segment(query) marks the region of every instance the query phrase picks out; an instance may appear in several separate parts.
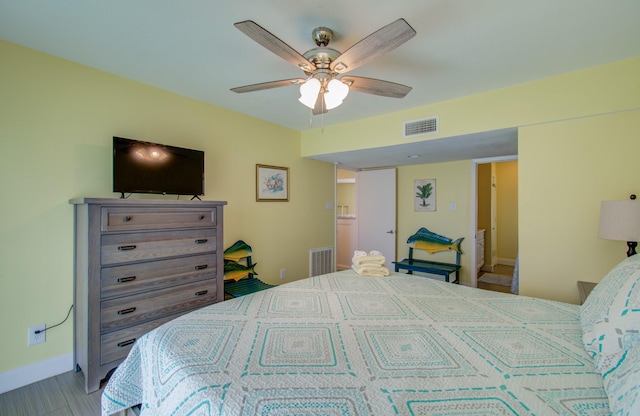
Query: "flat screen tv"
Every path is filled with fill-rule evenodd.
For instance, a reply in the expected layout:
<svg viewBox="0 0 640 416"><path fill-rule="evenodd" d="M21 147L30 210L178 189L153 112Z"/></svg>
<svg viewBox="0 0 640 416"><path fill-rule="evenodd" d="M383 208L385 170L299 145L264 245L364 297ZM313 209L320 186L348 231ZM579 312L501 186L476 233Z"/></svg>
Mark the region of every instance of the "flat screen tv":
<svg viewBox="0 0 640 416"><path fill-rule="evenodd" d="M113 137L113 191L121 193L123 198L125 193L140 193L163 194L194 196L204 195L204 151L183 148L119 137Z"/></svg>

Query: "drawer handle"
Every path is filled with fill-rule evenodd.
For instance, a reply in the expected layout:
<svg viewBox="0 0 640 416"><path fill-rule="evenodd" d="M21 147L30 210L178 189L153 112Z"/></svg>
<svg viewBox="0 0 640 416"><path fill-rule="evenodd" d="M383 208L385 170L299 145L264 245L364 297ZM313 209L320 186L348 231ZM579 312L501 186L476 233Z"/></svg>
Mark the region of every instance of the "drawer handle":
<svg viewBox="0 0 640 416"><path fill-rule="evenodd" d="M117 312L119 315L123 315L131 313L135 311L136 309L136 307L131 307L126 309L120 310Z"/></svg>
<svg viewBox="0 0 640 416"><path fill-rule="evenodd" d="M135 245L127 245L123 246L118 246L118 250L121 251L127 251L136 249L137 246Z"/></svg>
<svg viewBox="0 0 640 416"><path fill-rule="evenodd" d="M199 220L204 220L205 216L204 215L200 215L199 218Z"/></svg>
<svg viewBox="0 0 640 416"><path fill-rule="evenodd" d="M136 338L134 338L118 343L117 346L120 347L124 347L128 346L132 344L136 341Z"/></svg>
<svg viewBox="0 0 640 416"><path fill-rule="evenodd" d="M198 239L194 241L196 242L194 243L199 244L203 244L208 242L208 239Z"/></svg>
<svg viewBox="0 0 640 416"><path fill-rule="evenodd" d="M208 292L208 290L201 290L203 291L196 292L195 295L198 296L202 296L207 294Z"/></svg>
<svg viewBox="0 0 640 416"><path fill-rule="evenodd" d="M195 266L195 270L203 270L209 267L207 266L209 265L204 264L206 265L199 265Z"/></svg>
<svg viewBox="0 0 640 416"><path fill-rule="evenodd" d="M129 276L125 277L119 278L117 280L118 283L123 283L133 281L136 279L136 276Z"/></svg>
<svg viewBox="0 0 640 416"><path fill-rule="evenodd" d="M132 217L130 216L124 216L123 219L124 222L128 222L132 220Z"/></svg>

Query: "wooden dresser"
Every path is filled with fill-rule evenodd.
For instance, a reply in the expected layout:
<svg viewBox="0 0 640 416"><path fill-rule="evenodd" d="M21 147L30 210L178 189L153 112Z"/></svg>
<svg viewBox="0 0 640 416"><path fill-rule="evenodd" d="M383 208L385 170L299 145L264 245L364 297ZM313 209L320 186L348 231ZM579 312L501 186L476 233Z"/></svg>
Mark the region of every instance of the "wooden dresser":
<svg viewBox="0 0 640 416"><path fill-rule="evenodd" d="M82 198L69 201L75 206L74 363L84 374L86 393L98 390L102 379L122 362L137 339L157 326L188 312L224 300L223 279L223 207L227 202L109 199Z"/></svg>

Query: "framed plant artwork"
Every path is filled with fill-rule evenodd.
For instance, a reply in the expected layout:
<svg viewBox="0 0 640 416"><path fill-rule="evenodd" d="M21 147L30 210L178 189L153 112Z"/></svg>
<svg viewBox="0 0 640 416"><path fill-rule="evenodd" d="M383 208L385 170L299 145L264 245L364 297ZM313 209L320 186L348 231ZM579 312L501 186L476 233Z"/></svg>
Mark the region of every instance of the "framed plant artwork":
<svg viewBox="0 0 640 416"><path fill-rule="evenodd" d="M280 201L289 201L289 169L290 168L256 164L256 201L271 201L275 202Z"/></svg>
<svg viewBox="0 0 640 416"><path fill-rule="evenodd" d="M436 211L436 183L435 179L423 179L419 180L414 180L414 211L418 212L423 211Z"/></svg>

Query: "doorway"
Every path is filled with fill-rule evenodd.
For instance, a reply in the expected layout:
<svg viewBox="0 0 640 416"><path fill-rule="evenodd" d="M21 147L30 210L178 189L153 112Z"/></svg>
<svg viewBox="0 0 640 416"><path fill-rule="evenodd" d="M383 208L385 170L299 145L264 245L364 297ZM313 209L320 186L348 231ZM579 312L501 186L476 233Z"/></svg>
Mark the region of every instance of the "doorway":
<svg viewBox="0 0 640 416"><path fill-rule="evenodd" d="M471 282L472 286L507 292L511 292L511 280L518 253L518 205L517 155L503 157L479 159L473 160L472 167L472 198L475 202L471 220L471 235L475 236L476 250L471 250L472 258ZM478 280L478 276L482 276L482 280Z"/></svg>
<svg viewBox="0 0 640 416"><path fill-rule="evenodd" d="M336 189L336 237L335 241L336 251L336 267L337 271L345 270L351 268L353 253L357 248L358 230L358 225L356 213L357 209L356 172L337 168L336 173L337 180Z"/></svg>
<svg viewBox="0 0 640 416"><path fill-rule="evenodd" d="M386 258L385 265L392 270L392 262L396 260L396 169L384 169L353 172L336 169L337 186L336 197L336 266L338 271L350 268L354 251L359 250L369 252L373 250L380 251Z"/></svg>

